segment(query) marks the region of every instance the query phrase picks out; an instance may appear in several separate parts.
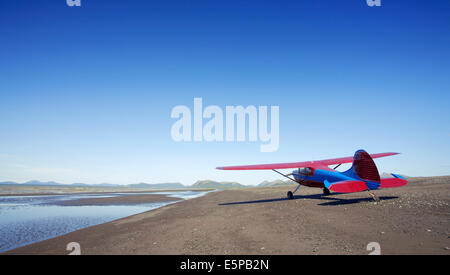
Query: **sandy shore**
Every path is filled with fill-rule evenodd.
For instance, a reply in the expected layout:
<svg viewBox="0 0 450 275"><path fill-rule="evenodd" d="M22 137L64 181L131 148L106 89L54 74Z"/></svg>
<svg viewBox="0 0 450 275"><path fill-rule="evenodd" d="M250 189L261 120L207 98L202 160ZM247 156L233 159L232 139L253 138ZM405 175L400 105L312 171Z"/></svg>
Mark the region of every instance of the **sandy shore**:
<svg viewBox="0 0 450 275"><path fill-rule="evenodd" d="M375 203L365 192L349 194L333 194L329 196L322 196L320 189L308 188L300 188L293 200L285 200L285 193L293 187L254 188L231 190L210 193L202 197L184 201L140 214L73 232L59 237L23 247L8 252L5 254L67 254L66 245L70 242L79 242L82 254L368 254L366 247L369 242L379 242L382 254L450 254L450 177L412 179L409 185L403 188L379 190L375 192L381 199L381 203Z"/></svg>

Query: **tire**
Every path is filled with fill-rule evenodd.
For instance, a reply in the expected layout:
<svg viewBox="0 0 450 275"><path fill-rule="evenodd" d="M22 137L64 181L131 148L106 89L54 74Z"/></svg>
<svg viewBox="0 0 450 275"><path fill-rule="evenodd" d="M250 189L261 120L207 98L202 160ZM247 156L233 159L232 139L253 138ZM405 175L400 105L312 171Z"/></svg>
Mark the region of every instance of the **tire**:
<svg viewBox="0 0 450 275"><path fill-rule="evenodd" d="M326 195L330 195L330 193L331 193L329 189L325 188L323 190L323 194Z"/></svg>
<svg viewBox="0 0 450 275"><path fill-rule="evenodd" d="M287 194L287 198L290 200L292 200L294 197L292 192L290 191L288 191Z"/></svg>

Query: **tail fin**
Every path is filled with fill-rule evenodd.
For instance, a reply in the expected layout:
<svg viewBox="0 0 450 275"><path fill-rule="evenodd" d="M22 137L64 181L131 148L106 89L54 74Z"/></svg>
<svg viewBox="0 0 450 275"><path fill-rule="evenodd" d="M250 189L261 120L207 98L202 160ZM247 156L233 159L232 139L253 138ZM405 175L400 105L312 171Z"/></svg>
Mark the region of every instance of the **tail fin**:
<svg viewBox="0 0 450 275"><path fill-rule="evenodd" d="M380 185L380 176L377 168L372 158L366 151L362 150L357 150L354 156L352 168L343 173L353 178L360 179L366 182L368 189L377 189Z"/></svg>
<svg viewBox="0 0 450 275"><path fill-rule="evenodd" d="M369 181L380 182L380 176L377 168L373 160L369 154L365 151L364 150L360 150L355 153L355 154L353 162L353 169L356 174L360 178L363 180Z"/></svg>

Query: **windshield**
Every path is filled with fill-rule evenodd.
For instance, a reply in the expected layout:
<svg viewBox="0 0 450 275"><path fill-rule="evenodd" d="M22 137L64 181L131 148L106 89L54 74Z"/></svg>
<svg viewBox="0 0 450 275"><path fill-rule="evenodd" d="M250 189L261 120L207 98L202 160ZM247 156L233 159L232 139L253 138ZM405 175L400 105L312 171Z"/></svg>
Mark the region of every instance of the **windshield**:
<svg viewBox="0 0 450 275"><path fill-rule="evenodd" d="M306 168L299 168L298 170L299 174L308 175L306 176L312 175L312 169L308 167L304 167Z"/></svg>

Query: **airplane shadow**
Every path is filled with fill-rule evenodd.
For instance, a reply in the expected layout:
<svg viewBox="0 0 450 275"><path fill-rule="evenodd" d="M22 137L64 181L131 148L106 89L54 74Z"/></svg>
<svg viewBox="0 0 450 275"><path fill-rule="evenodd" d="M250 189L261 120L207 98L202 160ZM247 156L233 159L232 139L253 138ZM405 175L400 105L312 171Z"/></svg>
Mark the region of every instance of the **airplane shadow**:
<svg viewBox="0 0 450 275"><path fill-rule="evenodd" d="M338 193L332 193L331 195L325 196L323 194L303 195L295 195L293 200L304 199L327 200L329 202L320 203L317 205L326 206L331 206L351 204L374 201L372 197L359 198L349 199L344 199L332 197L336 195L342 195ZM249 201L222 203L218 204L221 206L234 205L248 204L267 203L281 201L285 201L289 199L285 198L275 198L273 199L269 199ZM397 196L379 196L380 201L386 200L397 199ZM332 200L331 202L328 200Z"/></svg>

